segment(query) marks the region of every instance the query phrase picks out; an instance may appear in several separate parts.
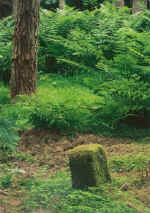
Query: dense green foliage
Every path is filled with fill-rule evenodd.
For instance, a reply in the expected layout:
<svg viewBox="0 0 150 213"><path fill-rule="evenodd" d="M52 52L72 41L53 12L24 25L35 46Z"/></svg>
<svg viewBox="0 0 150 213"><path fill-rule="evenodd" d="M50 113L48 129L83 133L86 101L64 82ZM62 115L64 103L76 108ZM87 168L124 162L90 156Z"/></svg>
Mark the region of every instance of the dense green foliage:
<svg viewBox="0 0 150 213"><path fill-rule="evenodd" d="M6 119L0 118L0 149L11 151L15 151L19 138L15 130L15 127L13 123Z"/></svg>
<svg viewBox="0 0 150 213"><path fill-rule="evenodd" d="M13 28L14 24L11 17L9 17L0 22L0 29L1 27L0 36L0 80L2 80L7 83L10 77L11 62L12 48L12 38Z"/></svg>
<svg viewBox="0 0 150 213"><path fill-rule="evenodd" d="M0 112L4 118L7 115L16 119L19 126L24 126L26 124L51 128L73 132L98 132L104 128L112 129L117 127L119 122L130 116L148 117L150 112L149 102L150 100L149 76L150 62L149 58L150 54L150 46L149 23L150 12L147 10L141 12L137 15L131 15L128 8L122 8L118 9L110 4L100 6L102 7L93 11L77 11L67 7L64 11L53 12L45 10L41 10L41 19L39 39L39 66L40 78L39 96L30 101L20 102L13 106L5 105L5 108ZM13 22L10 17L0 22L1 31L0 34L0 62L1 78L4 82L8 82L11 62L11 54L12 44L11 40L13 28ZM1 90L6 92L0 97L4 105L9 97L7 88L1 87ZM58 73L56 74L45 74L47 73ZM74 82L74 86L70 85Z"/></svg>

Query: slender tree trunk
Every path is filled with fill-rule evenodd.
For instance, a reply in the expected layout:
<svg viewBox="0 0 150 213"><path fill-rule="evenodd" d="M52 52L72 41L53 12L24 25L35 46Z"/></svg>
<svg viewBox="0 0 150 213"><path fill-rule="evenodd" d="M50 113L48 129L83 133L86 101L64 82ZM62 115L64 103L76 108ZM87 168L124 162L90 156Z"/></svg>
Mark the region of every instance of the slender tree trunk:
<svg viewBox="0 0 150 213"><path fill-rule="evenodd" d="M16 2L16 24L14 33L14 37L13 60L13 64L12 68L10 85L11 87L11 99L20 94L29 95L36 92L37 68L37 50L38 34L39 18L40 0L15 0Z"/></svg>
<svg viewBox="0 0 150 213"><path fill-rule="evenodd" d="M124 5L124 0L118 0L115 4L119 7L123 7Z"/></svg>
<svg viewBox="0 0 150 213"><path fill-rule="evenodd" d="M13 14L13 17L16 18L17 10L17 4L16 6L17 1L15 0L13 0L12 10Z"/></svg>
<svg viewBox="0 0 150 213"><path fill-rule="evenodd" d="M132 12L135 13L141 10L140 3L143 3L145 6L146 9L147 5L147 0L133 0L133 7Z"/></svg>
<svg viewBox="0 0 150 213"><path fill-rule="evenodd" d="M64 10L65 4L65 0L59 0L59 8L60 10Z"/></svg>

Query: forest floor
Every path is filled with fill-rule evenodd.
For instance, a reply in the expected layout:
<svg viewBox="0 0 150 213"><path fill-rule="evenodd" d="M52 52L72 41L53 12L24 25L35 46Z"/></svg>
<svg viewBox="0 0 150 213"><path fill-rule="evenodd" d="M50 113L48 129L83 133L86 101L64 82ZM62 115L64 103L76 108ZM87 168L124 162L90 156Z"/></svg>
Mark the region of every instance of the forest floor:
<svg viewBox="0 0 150 213"><path fill-rule="evenodd" d="M103 145L106 151L113 180L114 178L119 180L117 187L120 192L120 199L124 202L126 202L128 207L134 210L133 212L142 213L148 212L148 208L150 212L150 176L148 167L141 169L139 164L144 160L149 159L150 153L150 147L149 138L144 141L134 141L130 139L111 138L96 136L91 134L83 135L78 135L74 137L70 137L62 135L58 132L52 132L51 130L35 129L31 129L22 134L21 141L16 153L15 157L10 156L10 159L0 164L0 184L2 189L0 191L0 213L8 213L41 212L41 213L52 212L47 210L39 209L33 211L26 209L22 203L28 196L25 190L30 190L30 181L37 177L43 180L50 178L59 171L69 171L68 162L67 151L78 145L84 144L95 143ZM134 156L140 156L135 158Z"/></svg>

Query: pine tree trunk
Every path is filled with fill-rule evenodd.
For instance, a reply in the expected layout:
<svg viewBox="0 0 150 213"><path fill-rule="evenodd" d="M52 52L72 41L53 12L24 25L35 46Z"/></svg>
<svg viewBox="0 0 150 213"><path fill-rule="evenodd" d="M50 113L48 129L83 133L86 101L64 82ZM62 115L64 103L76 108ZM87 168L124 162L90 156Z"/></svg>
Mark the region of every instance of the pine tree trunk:
<svg viewBox="0 0 150 213"><path fill-rule="evenodd" d="M124 5L124 0L119 0L114 3L119 7L123 7Z"/></svg>
<svg viewBox="0 0 150 213"><path fill-rule="evenodd" d="M11 99L20 94L29 95L31 95L32 93L36 93L37 69L37 50L38 34L39 18L40 0L16 0L16 24L14 33L14 37L13 60L13 64L12 68L10 85L11 87Z"/></svg>
<svg viewBox="0 0 150 213"><path fill-rule="evenodd" d="M133 0L133 7L132 12L135 13L141 10L140 3L143 3L145 6L146 9L147 5L147 0Z"/></svg>
<svg viewBox="0 0 150 213"><path fill-rule="evenodd" d="M15 0L13 0L13 5L12 6L13 10L12 8L13 16L15 18L16 18L17 8L17 4L16 6L17 1Z"/></svg>
<svg viewBox="0 0 150 213"><path fill-rule="evenodd" d="M59 8L60 10L64 10L65 4L65 0L59 0Z"/></svg>

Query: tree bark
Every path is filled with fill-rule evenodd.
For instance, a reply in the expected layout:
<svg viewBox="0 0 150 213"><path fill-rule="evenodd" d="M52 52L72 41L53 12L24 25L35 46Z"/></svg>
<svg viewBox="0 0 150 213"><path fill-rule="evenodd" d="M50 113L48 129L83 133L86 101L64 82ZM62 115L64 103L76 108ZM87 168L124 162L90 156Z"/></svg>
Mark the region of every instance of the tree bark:
<svg viewBox="0 0 150 213"><path fill-rule="evenodd" d="M59 8L60 10L64 10L65 4L65 0L59 0Z"/></svg>
<svg viewBox="0 0 150 213"><path fill-rule="evenodd" d="M17 10L17 4L16 6L17 1L15 0L13 0L13 5L12 6L13 10L12 8L13 16L15 18L16 18Z"/></svg>
<svg viewBox="0 0 150 213"><path fill-rule="evenodd" d="M12 68L10 85L11 87L11 98L13 98L18 95L22 94L27 95L31 95L32 93L36 93L37 70L37 46L38 38L39 18L40 0L16 0L16 22L13 41L14 41L13 56L12 61L13 59L13 64Z"/></svg>
<svg viewBox="0 0 150 213"><path fill-rule="evenodd" d="M124 5L124 0L118 0L116 3L117 6L119 7L123 7Z"/></svg>
<svg viewBox="0 0 150 213"><path fill-rule="evenodd" d="M142 3L146 6L144 7L147 8L147 0L133 0L133 5L132 12L135 13L140 11L141 10L140 3Z"/></svg>

